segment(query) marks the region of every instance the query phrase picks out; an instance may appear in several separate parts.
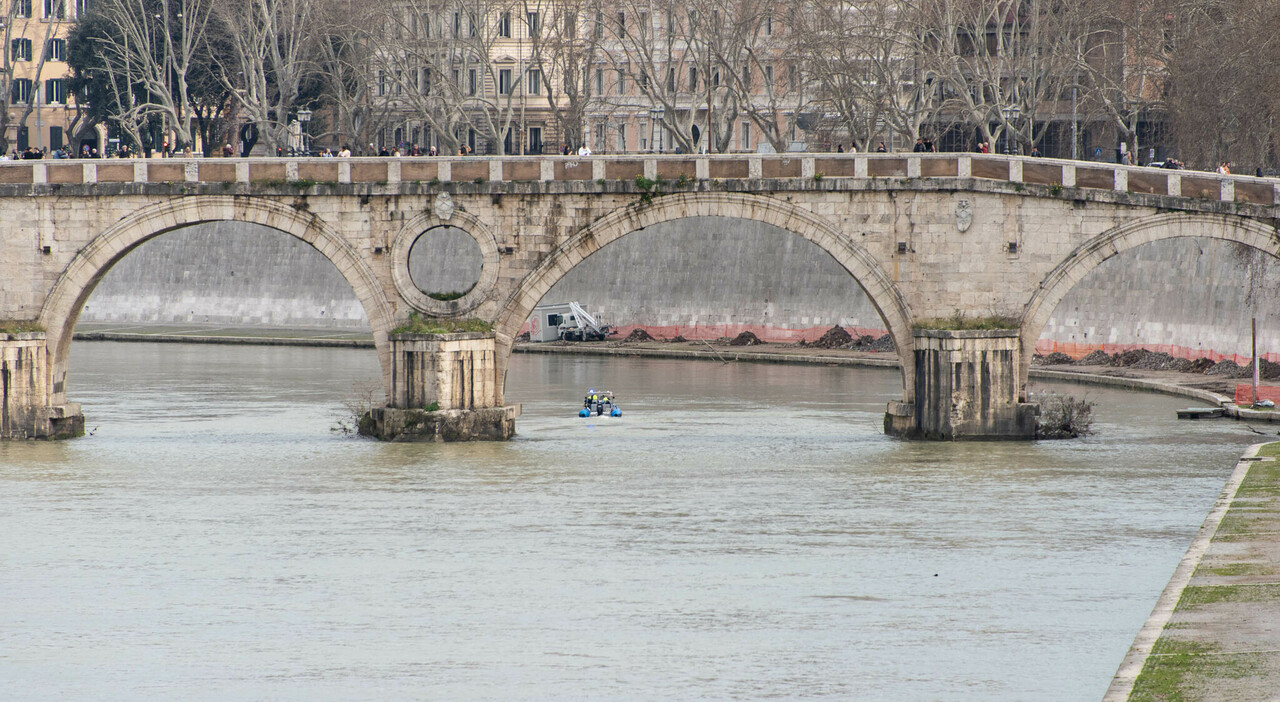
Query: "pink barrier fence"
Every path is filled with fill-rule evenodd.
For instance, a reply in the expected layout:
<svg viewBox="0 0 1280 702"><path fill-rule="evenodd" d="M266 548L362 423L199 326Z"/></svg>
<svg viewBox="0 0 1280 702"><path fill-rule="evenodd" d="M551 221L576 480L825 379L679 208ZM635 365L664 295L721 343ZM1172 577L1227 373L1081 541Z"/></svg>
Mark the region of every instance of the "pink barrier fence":
<svg viewBox="0 0 1280 702"><path fill-rule="evenodd" d="M795 343L801 341L812 342L821 338L831 327L827 326L793 329L761 325L737 324L721 324L719 325L679 325L659 326L637 325L622 325L615 328L609 338L614 339L626 338L633 330L642 329L656 339L669 339L681 336L689 340L714 339L727 337L732 338L748 331L754 334L763 341L775 343ZM844 327L855 338L868 335L878 339L888 332L884 329L853 327ZM520 332L531 332L531 324L527 321Z"/></svg>
<svg viewBox="0 0 1280 702"><path fill-rule="evenodd" d="M1251 404L1253 400L1252 387L1251 383L1238 383L1236 388L1235 397L1235 401L1237 405L1244 405ZM1259 385L1257 399L1260 400L1270 400L1280 405L1280 386L1267 386Z"/></svg>
<svg viewBox="0 0 1280 702"><path fill-rule="evenodd" d="M1196 349L1176 345L1158 344L1083 344L1040 339L1036 345L1036 353L1046 355L1056 352L1064 353L1076 361L1099 349L1111 355L1132 350L1143 349L1155 352L1167 353L1176 358L1192 359L1207 358L1215 362L1230 360L1240 365L1252 364L1252 357L1235 354L1223 354L1212 350ZM1280 353L1264 353L1261 357L1269 361L1280 363Z"/></svg>

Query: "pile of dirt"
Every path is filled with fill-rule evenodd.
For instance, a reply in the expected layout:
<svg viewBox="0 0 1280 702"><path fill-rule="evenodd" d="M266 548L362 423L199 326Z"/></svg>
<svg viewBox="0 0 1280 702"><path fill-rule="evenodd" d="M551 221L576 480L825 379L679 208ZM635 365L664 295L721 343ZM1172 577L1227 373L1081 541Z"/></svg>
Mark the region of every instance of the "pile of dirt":
<svg viewBox="0 0 1280 702"><path fill-rule="evenodd" d="M874 338L869 335L863 335L855 342L845 347L852 349L873 352L894 352L896 348L891 336L886 334L878 338Z"/></svg>
<svg viewBox="0 0 1280 702"><path fill-rule="evenodd" d="M1187 372L1194 373L1204 373L1216 364L1210 359L1203 357L1191 362Z"/></svg>
<svg viewBox="0 0 1280 702"><path fill-rule="evenodd" d="M1119 367L1126 367L1149 370L1164 370L1180 372L1186 372L1192 368L1193 362L1187 359L1177 358L1167 353L1150 351L1143 349L1134 349L1116 355L1113 360L1112 365Z"/></svg>
<svg viewBox="0 0 1280 702"><path fill-rule="evenodd" d="M1243 367L1229 360L1224 359L1205 371L1205 375L1232 378L1244 378L1252 376L1252 370L1251 366Z"/></svg>
<svg viewBox="0 0 1280 702"><path fill-rule="evenodd" d="M624 343L649 342L656 340L647 331L642 328L635 328L628 336L621 341Z"/></svg>
<svg viewBox="0 0 1280 702"><path fill-rule="evenodd" d="M1096 350L1075 363L1078 365L1093 366L1112 365L1113 358L1108 354L1100 350Z"/></svg>
<svg viewBox="0 0 1280 702"><path fill-rule="evenodd" d="M761 340L753 333L749 331L744 331L727 343L731 346L751 346L764 344L765 342Z"/></svg>
<svg viewBox="0 0 1280 702"><path fill-rule="evenodd" d="M831 328L820 338L809 345L815 348L829 349L844 348L853 341L853 337L845 329L838 325Z"/></svg>
<svg viewBox="0 0 1280 702"><path fill-rule="evenodd" d="M668 343L686 343L688 340L681 335L677 335L677 336L664 340Z"/></svg>
<svg viewBox="0 0 1280 702"><path fill-rule="evenodd" d="M1074 363L1069 355L1061 352L1054 352L1044 356L1037 355L1033 357L1033 365L1068 365Z"/></svg>

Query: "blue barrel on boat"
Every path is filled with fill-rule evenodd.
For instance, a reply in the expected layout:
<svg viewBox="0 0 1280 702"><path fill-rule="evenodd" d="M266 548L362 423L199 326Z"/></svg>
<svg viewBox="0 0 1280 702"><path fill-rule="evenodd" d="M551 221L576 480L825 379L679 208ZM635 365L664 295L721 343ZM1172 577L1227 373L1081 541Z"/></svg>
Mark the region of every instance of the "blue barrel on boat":
<svg viewBox="0 0 1280 702"><path fill-rule="evenodd" d="M590 411L584 407L579 411L578 416L581 417L590 417Z"/></svg>
<svg viewBox="0 0 1280 702"><path fill-rule="evenodd" d="M610 414L611 417L621 417L622 413L620 407L614 406Z"/></svg>

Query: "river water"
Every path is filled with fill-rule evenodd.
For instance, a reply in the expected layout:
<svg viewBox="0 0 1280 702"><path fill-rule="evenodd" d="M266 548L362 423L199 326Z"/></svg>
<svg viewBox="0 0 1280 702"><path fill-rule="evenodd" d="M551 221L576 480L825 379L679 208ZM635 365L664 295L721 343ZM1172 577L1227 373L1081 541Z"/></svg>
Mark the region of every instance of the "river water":
<svg viewBox="0 0 1280 702"><path fill-rule="evenodd" d="M1172 413L1185 399L1065 386L1097 402L1097 435L1086 440L1027 444L910 444L885 438L879 428L886 401L900 393L897 371L678 361L516 355L510 369L507 400L524 404L518 439L501 444L388 445L332 432L344 404L378 376L372 351L82 342L73 348L69 395L83 404L92 436L64 443L0 443L0 680L12 699L785 699L1098 700L1246 443L1254 437L1232 423L1176 422ZM626 413L622 420L576 418L580 398L588 385L615 390Z"/></svg>

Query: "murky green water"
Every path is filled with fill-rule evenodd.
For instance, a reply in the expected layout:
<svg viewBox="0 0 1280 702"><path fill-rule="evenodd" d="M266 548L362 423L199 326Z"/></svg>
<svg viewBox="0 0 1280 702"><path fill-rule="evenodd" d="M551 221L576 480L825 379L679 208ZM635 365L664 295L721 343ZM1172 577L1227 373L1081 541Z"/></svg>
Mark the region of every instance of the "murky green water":
<svg viewBox="0 0 1280 702"><path fill-rule="evenodd" d="M517 440L504 444L384 445L329 432L355 385L377 377L372 351L82 342L74 346L70 397L83 403L93 435L71 442L0 444L0 681L13 699L729 699L1098 700L1244 446L1254 437L1232 423L1177 423L1172 412L1183 400L1071 386L1098 402L1098 436L1083 441L1030 444L915 444L888 439L879 432L885 402L898 395L898 375L890 371L716 363L515 356L507 399L525 405ZM616 391L627 414L622 420L579 420L574 414L588 384Z"/></svg>

